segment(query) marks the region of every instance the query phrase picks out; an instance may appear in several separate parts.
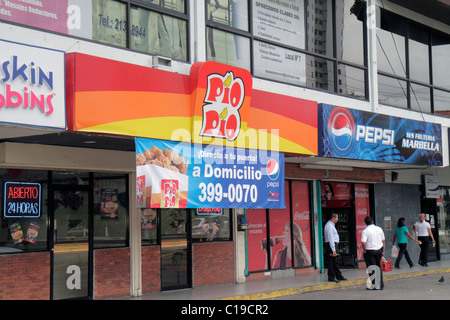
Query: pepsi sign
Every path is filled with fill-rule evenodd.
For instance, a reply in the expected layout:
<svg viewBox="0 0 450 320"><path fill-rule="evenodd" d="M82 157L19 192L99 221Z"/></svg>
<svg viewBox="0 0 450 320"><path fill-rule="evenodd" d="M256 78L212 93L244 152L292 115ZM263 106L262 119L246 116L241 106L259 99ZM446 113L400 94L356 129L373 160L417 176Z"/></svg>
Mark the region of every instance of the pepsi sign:
<svg viewBox="0 0 450 320"><path fill-rule="evenodd" d="M364 160L434 166L442 166L442 141L441 128L440 124L429 123L385 115L371 113L333 105L319 104L319 156L324 157Z"/></svg>

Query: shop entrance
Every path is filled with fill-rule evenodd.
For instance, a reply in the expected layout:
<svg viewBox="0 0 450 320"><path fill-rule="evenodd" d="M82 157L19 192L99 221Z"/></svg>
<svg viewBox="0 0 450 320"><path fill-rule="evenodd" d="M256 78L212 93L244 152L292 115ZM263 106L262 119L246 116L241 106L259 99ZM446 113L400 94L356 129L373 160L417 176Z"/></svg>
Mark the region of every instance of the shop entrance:
<svg viewBox="0 0 450 320"><path fill-rule="evenodd" d="M189 224L188 210L184 209L161 209L161 290L171 290L191 287L191 247L189 230L190 230Z"/></svg>
<svg viewBox="0 0 450 320"><path fill-rule="evenodd" d="M430 238L429 249L428 251L429 253L428 261L435 261L440 260L439 239L439 233L437 211L437 204L436 199L427 199L421 198L421 212L426 213L426 221L430 224L432 233L436 243L434 247Z"/></svg>
<svg viewBox="0 0 450 320"><path fill-rule="evenodd" d="M89 229L90 223L89 215L90 208L89 193L87 187L79 186L64 186L52 191L53 197L53 218L51 224L53 228L53 244L52 267L51 290L51 296L53 300L68 299L77 299L88 298L92 291L90 287L92 282L90 281L91 273L89 266L91 260L89 247L90 239Z"/></svg>

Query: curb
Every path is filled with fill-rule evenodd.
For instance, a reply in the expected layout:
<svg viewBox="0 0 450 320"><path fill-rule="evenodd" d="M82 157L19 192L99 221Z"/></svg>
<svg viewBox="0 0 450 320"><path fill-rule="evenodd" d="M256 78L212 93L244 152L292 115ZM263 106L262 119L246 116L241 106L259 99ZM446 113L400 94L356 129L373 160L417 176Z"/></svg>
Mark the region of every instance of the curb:
<svg viewBox="0 0 450 320"><path fill-rule="evenodd" d="M331 282L315 285L301 287L282 289L258 293L241 295L218 299L219 300L260 300L280 297L311 292L342 288L361 285L366 283L367 279L365 277L364 279L348 280L337 283ZM436 269L406 273L394 275L384 275L383 278L384 282L415 277L446 273L450 273L450 268L443 268L441 269Z"/></svg>

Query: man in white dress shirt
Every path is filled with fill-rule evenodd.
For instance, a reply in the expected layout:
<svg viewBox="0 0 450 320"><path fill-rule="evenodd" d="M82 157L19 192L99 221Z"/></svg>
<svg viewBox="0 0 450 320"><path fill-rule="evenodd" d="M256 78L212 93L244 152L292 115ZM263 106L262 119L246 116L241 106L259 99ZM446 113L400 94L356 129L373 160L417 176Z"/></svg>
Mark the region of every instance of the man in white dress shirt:
<svg viewBox="0 0 450 320"><path fill-rule="evenodd" d="M378 267L377 269L380 274L380 283L375 285L375 289L383 289L384 287L382 271L381 260L384 255L385 241L385 236L383 230L378 226L373 223L373 219L369 216L365 217L365 222L367 226L362 232L361 238L361 242L364 254L364 258L367 267L375 265Z"/></svg>
<svg viewBox="0 0 450 320"><path fill-rule="evenodd" d="M339 236L335 226L338 220L338 214L334 213L333 212L329 220L326 224L324 228L325 252L325 258L327 262L328 270L328 281L332 281L337 282L344 280L346 280L343 276L339 268L337 258L338 256L336 248L339 242Z"/></svg>

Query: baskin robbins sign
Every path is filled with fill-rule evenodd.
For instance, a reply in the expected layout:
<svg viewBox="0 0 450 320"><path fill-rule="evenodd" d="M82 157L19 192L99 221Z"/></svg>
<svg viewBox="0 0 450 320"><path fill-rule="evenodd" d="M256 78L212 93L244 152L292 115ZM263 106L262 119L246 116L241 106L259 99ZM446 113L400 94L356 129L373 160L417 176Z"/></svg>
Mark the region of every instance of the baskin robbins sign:
<svg viewBox="0 0 450 320"><path fill-rule="evenodd" d="M24 125L60 129L66 129L65 108L65 97L64 52L0 40L0 123L20 124Z"/></svg>
<svg viewBox="0 0 450 320"><path fill-rule="evenodd" d="M198 144L141 138L136 138L136 170L137 206L144 208L266 208L279 209L285 207L284 194L284 154L273 151L254 150L210 145L206 146Z"/></svg>
<svg viewBox="0 0 450 320"><path fill-rule="evenodd" d="M319 157L344 158L385 162L432 166L443 166L441 125L437 124L424 122L378 114L331 105L319 104Z"/></svg>

